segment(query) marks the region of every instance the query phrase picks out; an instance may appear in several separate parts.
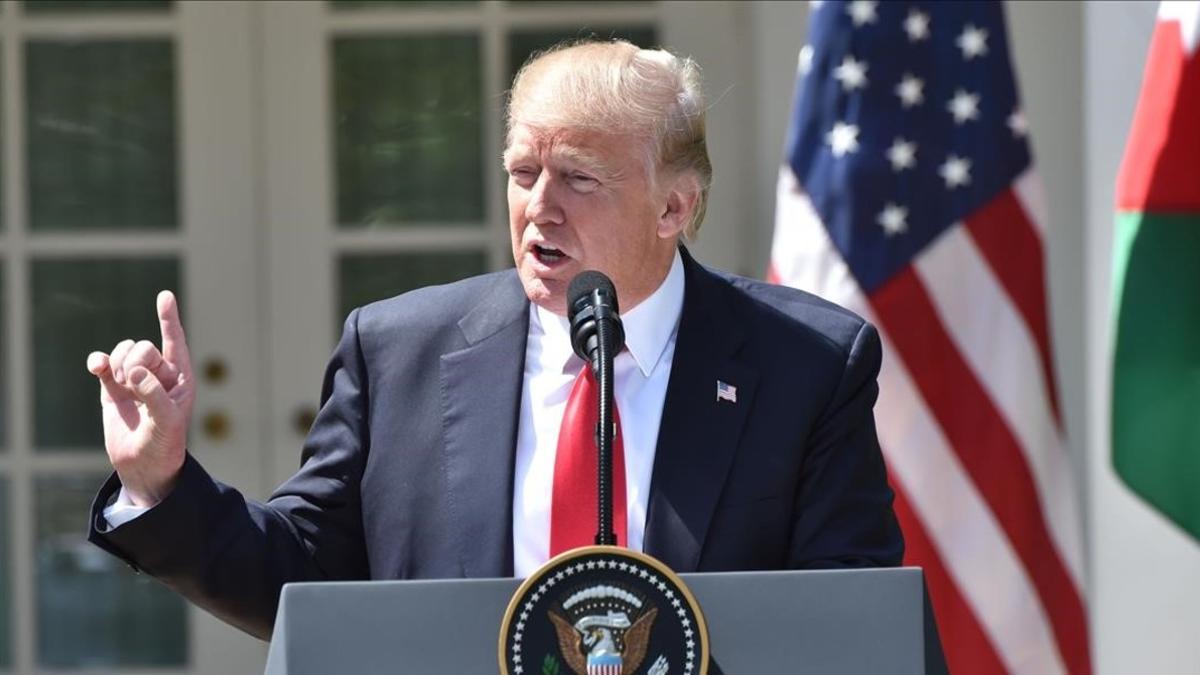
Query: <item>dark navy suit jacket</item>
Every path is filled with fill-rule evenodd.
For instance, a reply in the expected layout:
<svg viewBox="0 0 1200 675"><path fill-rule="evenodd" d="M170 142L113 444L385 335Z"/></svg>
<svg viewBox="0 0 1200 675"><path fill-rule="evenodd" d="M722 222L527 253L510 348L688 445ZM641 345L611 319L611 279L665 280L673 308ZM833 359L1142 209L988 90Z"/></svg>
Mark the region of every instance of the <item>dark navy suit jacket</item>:
<svg viewBox="0 0 1200 675"><path fill-rule="evenodd" d="M89 539L155 577L221 618L256 636L269 637L283 583L310 580L391 579L512 576L512 514L514 459L530 305L514 270L406 293L353 311L325 374L320 411L304 446L302 468L262 505L210 477L190 455L175 489L163 502L133 521L110 531L101 511L120 487L114 474L103 487L92 508ZM875 328L849 312L806 293L713 272L696 264L684 250L685 296L652 475L644 550L680 572L898 565L904 551L873 421L881 347ZM717 380L736 386L736 403L716 399Z"/></svg>

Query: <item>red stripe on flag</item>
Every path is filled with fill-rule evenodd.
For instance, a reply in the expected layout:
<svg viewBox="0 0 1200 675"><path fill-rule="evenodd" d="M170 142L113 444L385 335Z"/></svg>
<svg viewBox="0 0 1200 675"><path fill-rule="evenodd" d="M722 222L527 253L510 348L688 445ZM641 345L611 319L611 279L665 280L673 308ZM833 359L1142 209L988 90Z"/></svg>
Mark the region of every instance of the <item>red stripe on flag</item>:
<svg viewBox="0 0 1200 675"><path fill-rule="evenodd" d="M966 219L967 230L1000 283L1014 303L1034 337L1054 418L1061 428L1062 423L1050 344L1042 241L1030 218L1010 188L1001 193L997 197Z"/></svg>
<svg viewBox="0 0 1200 675"><path fill-rule="evenodd" d="M979 675L1003 674L1007 672L999 657L998 652L985 633L970 606L949 574L921 521L911 507L903 487L894 478L891 482L895 495L894 508L904 534L905 544L905 564L919 566L923 568L949 672Z"/></svg>
<svg viewBox="0 0 1200 675"><path fill-rule="evenodd" d="M1031 473L1015 437L945 330L924 286L909 266L868 298L919 391L973 482L1005 532L1036 589L1069 673L1089 673L1090 669L1084 608L1065 566L1051 542Z"/></svg>

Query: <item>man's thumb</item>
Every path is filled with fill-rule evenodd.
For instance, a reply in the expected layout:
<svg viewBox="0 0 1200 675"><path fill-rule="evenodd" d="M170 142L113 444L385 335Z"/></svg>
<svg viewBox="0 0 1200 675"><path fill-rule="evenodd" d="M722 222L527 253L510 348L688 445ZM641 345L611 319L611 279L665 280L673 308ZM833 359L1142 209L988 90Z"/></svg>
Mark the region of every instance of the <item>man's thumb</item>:
<svg viewBox="0 0 1200 675"><path fill-rule="evenodd" d="M132 386L135 396L147 406L152 417L157 417L161 418L171 414L174 405L157 377L153 376L147 369L141 366L135 366L128 374L128 381Z"/></svg>

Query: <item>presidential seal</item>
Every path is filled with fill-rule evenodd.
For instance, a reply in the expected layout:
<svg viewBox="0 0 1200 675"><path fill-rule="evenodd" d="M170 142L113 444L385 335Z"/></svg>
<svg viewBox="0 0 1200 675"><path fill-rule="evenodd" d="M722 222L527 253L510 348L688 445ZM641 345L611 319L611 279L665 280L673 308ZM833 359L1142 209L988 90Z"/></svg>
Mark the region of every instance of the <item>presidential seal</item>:
<svg viewBox="0 0 1200 675"><path fill-rule="evenodd" d="M704 675L708 671L708 633L700 608L682 581L665 565L649 556L618 547L594 546L567 551L548 562L522 584L509 603L499 635L499 664L502 675Z"/></svg>

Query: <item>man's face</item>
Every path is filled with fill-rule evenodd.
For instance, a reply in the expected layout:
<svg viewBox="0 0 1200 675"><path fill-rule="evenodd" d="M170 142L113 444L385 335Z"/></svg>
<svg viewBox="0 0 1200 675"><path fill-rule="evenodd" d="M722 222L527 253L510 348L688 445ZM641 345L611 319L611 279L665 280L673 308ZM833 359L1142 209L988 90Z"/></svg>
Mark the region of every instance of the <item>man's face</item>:
<svg viewBox="0 0 1200 675"><path fill-rule="evenodd" d="M623 311L631 308L651 294L665 277L674 248L676 232L660 224L662 198L652 194L644 142L594 131L532 128L518 123L513 129L503 160L509 177L507 192L513 255L526 294L534 302L554 312L566 314L566 289L576 274L589 269L602 271L614 281Z"/></svg>

